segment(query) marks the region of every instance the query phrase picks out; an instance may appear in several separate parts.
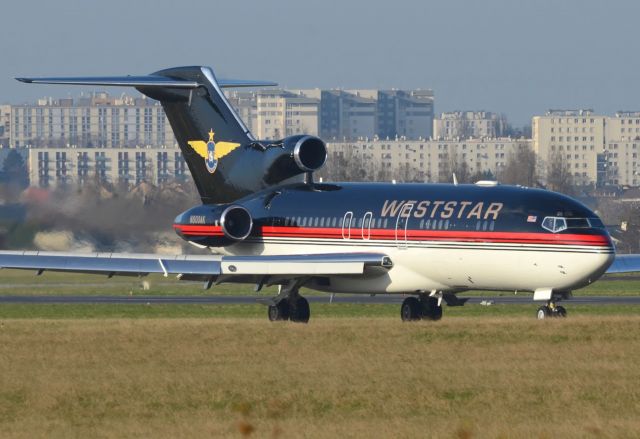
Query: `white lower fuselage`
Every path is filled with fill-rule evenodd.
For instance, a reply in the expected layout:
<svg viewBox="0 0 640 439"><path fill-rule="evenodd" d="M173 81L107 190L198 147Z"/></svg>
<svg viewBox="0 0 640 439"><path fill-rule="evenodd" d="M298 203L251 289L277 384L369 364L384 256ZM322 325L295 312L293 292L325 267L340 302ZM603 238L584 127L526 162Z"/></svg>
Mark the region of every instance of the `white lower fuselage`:
<svg viewBox="0 0 640 439"><path fill-rule="evenodd" d="M551 289L555 291L569 291L586 286L599 278L613 261L614 253L610 246L546 245L471 242L415 241L405 242L343 239L339 240L300 238L266 238L236 244L228 247L211 249L216 252L238 255L278 255L359 252L374 252L387 254L393 262L393 268L374 276L336 276L331 278L329 285L311 285L314 288L329 292L344 293L410 293L420 291L458 291L470 289L516 291L533 291L537 289Z"/></svg>

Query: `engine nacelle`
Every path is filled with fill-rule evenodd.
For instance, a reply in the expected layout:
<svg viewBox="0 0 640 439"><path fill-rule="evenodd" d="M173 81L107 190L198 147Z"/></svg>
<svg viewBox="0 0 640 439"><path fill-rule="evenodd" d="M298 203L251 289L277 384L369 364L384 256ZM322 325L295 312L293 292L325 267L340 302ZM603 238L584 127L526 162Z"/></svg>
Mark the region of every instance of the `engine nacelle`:
<svg viewBox="0 0 640 439"><path fill-rule="evenodd" d="M276 184L282 181L300 174L304 173L317 171L323 167L327 158L327 150L325 142L318 137L307 135L298 135L288 137L279 142L273 143L267 147L272 148L281 148L281 153L270 163L265 171L264 181L269 185Z"/></svg>
<svg viewBox="0 0 640 439"><path fill-rule="evenodd" d="M210 206L204 205L192 208L177 217L174 224L174 230L184 239L202 245L213 247L221 247L245 240L251 233L253 229L253 220L251 214L245 207L235 204Z"/></svg>
<svg viewBox="0 0 640 439"><path fill-rule="evenodd" d="M225 236L236 241L240 241L246 239L251 232L253 224L252 218L248 210L241 206L237 205L231 205L222 212L220 216L219 223Z"/></svg>

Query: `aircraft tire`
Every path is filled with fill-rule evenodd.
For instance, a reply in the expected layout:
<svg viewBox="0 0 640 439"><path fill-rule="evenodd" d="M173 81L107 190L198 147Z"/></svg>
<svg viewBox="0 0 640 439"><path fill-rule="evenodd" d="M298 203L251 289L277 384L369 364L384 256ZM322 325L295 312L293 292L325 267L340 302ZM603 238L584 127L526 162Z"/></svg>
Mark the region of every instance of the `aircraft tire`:
<svg viewBox="0 0 640 439"><path fill-rule="evenodd" d="M422 316L422 307L420 301L415 297L407 297L403 302L401 308L401 318L403 322L420 320Z"/></svg>
<svg viewBox="0 0 640 439"><path fill-rule="evenodd" d="M563 318L567 316L567 312L565 308L562 306L556 306L556 316L559 317Z"/></svg>
<svg viewBox="0 0 640 439"><path fill-rule="evenodd" d="M299 295L293 302L290 311L290 320L295 322L306 323L310 320L310 308L307 299Z"/></svg>
<svg viewBox="0 0 640 439"><path fill-rule="evenodd" d="M270 305L268 308L268 316L270 321L280 321L289 319L290 310L289 304L287 300L281 300L278 304L274 305Z"/></svg>
<svg viewBox="0 0 640 439"><path fill-rule="evenodd" d="M443 314L443 307L438 305L438 299L434 297L428 297L422 300L422 317L425 319L436 321L441 319Z"/></svg>

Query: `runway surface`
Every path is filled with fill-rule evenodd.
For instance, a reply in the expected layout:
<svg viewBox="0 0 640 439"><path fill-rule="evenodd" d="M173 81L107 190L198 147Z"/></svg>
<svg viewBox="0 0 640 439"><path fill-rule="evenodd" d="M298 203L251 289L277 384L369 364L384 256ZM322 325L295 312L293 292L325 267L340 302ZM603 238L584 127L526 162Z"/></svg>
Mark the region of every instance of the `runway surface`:
<svg viewBox="0 0 640 439"><path fill-rule="evenodd" d="M0 297L0 303L50 304L182 304L252 304L268 298L268 296L214 296L145 296L141 295L129 296L95 296L49 295L15 296L6 295ZM374 304L401 304L406 296L402 295L335 295L332 300L330 295L325 296L306 296L311 303L351 303ZM640 296L575 296L568 301L575 304L602 305L614 304L621 305L640 305ZM504 304L521 305L533 303L531 295L521 294L522 295L470 297L467 304Z"/></svg>

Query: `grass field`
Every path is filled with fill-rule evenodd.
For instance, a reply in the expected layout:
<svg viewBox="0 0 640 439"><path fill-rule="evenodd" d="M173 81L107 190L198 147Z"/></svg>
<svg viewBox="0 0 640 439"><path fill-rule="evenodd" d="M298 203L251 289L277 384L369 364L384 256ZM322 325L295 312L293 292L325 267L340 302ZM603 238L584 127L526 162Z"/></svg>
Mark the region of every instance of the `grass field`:
<svg viewBox="0 0 640 439"><path fill-rule="evenodd" d="M459 317L432 323L403 324L396 318L379 317L366 319L317 318L311 325L277 324L251 318L125 319L3 319L0 325L0 430L4 437L159 437L239 437L252 432L254 437L443 437L447 438L516 437L637 437L640 427L640 316L580 316L568 319L539 322L527 317Z"/></svg>
<svg viewBox="0 0 640 439"><path fill-rule="evenodd" d="M636 438L640 428L640 306L569 304L569 319L534 320L535 305L465 306L445 309L445 318L439 322L401 323L398 305L313 303L311 324L268 323L263 305L234 305L0 304L0 437L250 437L264 438L333 437L552 438ZM29 273L2 270L0 276L5 286L1 294L123 294L167 294L199 294L190 286L159 278L151 282L151 290L140 290L139 280L70 277L52 273L37 277ZM633 295L640 282L632 277L598 283L580 293ZM222 294L250 293L250 286L223 287Z"/></svg>

